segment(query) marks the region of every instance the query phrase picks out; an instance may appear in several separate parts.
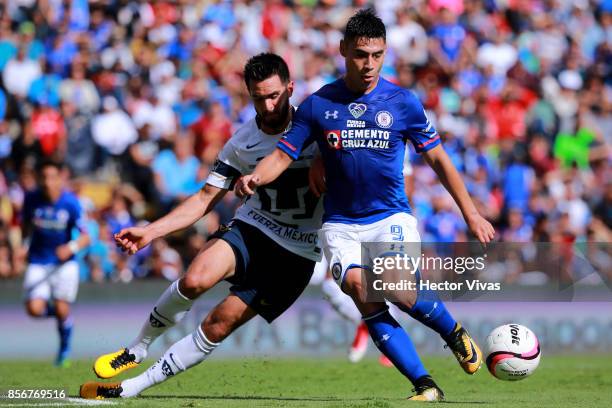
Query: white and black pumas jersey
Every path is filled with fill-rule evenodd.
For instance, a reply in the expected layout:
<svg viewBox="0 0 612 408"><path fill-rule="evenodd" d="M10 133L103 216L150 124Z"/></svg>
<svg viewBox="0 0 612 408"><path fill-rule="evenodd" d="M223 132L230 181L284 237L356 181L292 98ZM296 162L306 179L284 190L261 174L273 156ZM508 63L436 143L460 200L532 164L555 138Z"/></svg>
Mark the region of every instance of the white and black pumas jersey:
<svg viewBox="0 0 612 408"><path fill-rule="evenodd" d="M249 197L245 203L238 208L234 218L245 222L259 229L281 246L296 254L318 262L322 256L318 243L317 234L321 224L323 210L322 201L309 190L308 175L311 162L317 152L316 144L312 144L272 183L258 187L255 194ZM252 173L258 162L274 150L284 132L277 135L267 135L259 129L256 119L252 119L237 130L221 151L207 179L206 183L219 188L232 189L240 176Z"/></svg>

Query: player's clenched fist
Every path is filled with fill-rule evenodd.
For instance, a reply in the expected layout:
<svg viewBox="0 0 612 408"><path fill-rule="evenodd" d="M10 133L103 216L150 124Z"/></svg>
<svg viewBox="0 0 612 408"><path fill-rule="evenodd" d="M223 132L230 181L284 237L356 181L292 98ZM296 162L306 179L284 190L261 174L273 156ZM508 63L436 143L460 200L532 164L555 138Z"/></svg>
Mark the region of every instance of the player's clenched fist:
<svg viewBox="0 0 612 408"><path fill-rule="evenodd" d="M247 175L240 178L237 182L235 188L235 192L238 197L243 198L250 195L254 195L256 187L260 185L260 179L258 175L252 175Z"/></svg>
<svg viewBox="0 0 612 408"><path fill-rule="evenodd" d="M150 243L154 238L148 231L146 227L132 227L123 229L118 233L114 235L114 238L117 246L123 250L133 254Z"/></svg>

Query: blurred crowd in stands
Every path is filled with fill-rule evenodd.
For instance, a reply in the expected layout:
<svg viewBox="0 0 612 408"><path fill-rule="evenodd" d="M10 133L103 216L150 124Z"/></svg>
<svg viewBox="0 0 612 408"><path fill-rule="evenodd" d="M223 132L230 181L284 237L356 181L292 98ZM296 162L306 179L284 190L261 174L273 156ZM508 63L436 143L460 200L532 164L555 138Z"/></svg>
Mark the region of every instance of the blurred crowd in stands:
<svg viewBox="0 0 612 408"><path fill-rule="evenodd" d="M292 101L297 106L303 98L343 73L343 60L338 51L342 28L355 9L373 4L387 25L388 52L382 76L416 92L444 139L444 146L462 175L477 206L496 227L499 240L509 242L611 241L612 222L612 175L610 170L612 133L612 0L379 0L374 2L339 0L252 1L26 0L5 0L0 8L0 278L20 275L25 262L18 219L25 192L36 187L35 163L46 156L64 161L70 169L70 186L78 193L86 213L93 244L79 256L83 279L97 281L156 276L174 280L219 224L229 221L238 202L230 193L214 212L187 231L159 241L132 258L117 252L110 237L121 228L154 219L200 188L213 161L234 130L255 114L242 78L242 68L248 57L267 50L280 54L288 63L296 86ZM409 147L412 166L407 188L425 241L451 242L469 239L463 219L430 168Z"/></svg>

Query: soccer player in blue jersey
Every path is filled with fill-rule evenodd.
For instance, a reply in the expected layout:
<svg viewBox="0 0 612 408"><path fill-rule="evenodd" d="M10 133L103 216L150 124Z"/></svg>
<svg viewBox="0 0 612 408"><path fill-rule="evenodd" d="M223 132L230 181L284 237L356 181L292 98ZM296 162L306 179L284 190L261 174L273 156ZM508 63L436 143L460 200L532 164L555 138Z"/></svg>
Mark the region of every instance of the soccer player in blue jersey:
<svg viewBox="0 0 612 408"><path fill-rule="evenodd" d="M408 335L389 313L384 303L365 301L363 276L367 271L367 265L362 265L361 242L419 242L420 238L405 194L402 172L405 143L409 140L435 171L458 205L471 231L484 244L494 237L494 229L476 210L457 171L442 147L440 137L427 117L421 104L414 94L387 81L379 75L386 50L386 33L384 23L370 10L361 10L348 21L340 50L345 59L346 71L345 76L325 86L302 102L295 115L292 127L279 142L275 151L262 160L251 174L243 177L236 185L238 195L252 195L257 187L271 182L312 143L318 143L325 169L327 192L324 203L325 211L321 233L322 246L336 281L353 299L362 314L374 343L413 384L416 392L411 400L430 401L444 400L443 393L423 366ZM464 370L471 375L481 366L482 358L480 350L464 328L456 322L435 294L418 291L395 303L411 316L439 333L450 347Z"/></svg>
<svg viewBox="0 0 612 408"><path fill-rule="evenodd" d="M82 221L82 211L78 200L74 194L64 189L63 165L46 160L39 167L40 188L26 195L22 215L22 224L25 242L29 243L28 254L28 265L24 277L25 304L28 315L35 317L55 317L60 340L60 345L56 360L57 366L68 366L68 361L73 324L70 314L70 304L75 301L78 289L79 277L78 265L73 255L90 242ZM74 238L76 230L80 231L78 238Z"/></svg>

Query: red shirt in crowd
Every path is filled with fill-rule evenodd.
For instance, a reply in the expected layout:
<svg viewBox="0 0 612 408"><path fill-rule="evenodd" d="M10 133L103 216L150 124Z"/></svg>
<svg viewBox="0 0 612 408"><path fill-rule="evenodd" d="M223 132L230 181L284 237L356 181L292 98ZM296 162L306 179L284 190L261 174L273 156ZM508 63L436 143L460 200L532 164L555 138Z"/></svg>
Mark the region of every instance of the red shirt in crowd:
<svg viewBox="0 0 612 408"><path fill-rule="evenodd" d="M32 131L36 136L40 143L43 153L48 156L54 154L65 135L65 127L61 114L50 107L43 107L42 109L34 111L31 119Z"/></svg>

